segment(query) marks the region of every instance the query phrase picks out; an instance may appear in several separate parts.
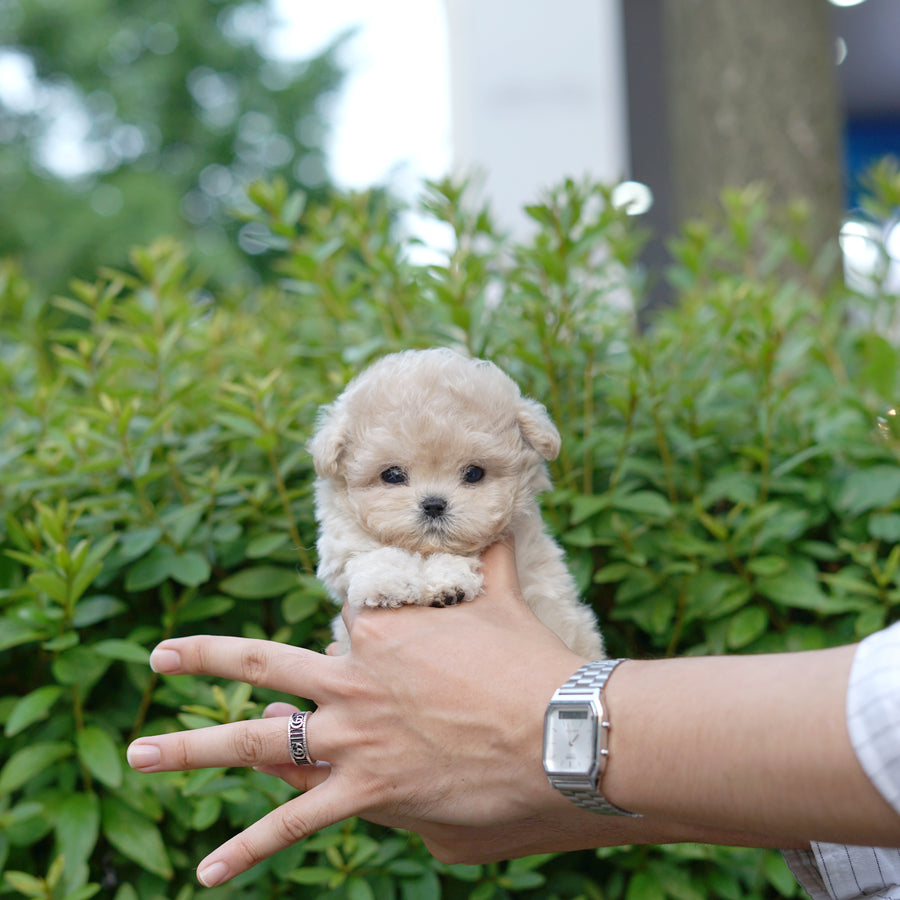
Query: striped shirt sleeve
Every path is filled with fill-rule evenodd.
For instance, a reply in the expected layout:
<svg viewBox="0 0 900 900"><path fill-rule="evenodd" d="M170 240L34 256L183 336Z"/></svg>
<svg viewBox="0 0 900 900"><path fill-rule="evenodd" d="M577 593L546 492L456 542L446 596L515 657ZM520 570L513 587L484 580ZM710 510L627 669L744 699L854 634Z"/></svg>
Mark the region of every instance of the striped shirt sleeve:
<svg viewBox="0 0 900 900"><path fill-rule="evenodd" d="M863 769L879 791L900 815L900 622L866 639L859 645L851 669L847 700L847 723L851 742ZM864 897L885 900L900 900L900 849L859 847L814 842L809 851L785 851L784 856L799 882L814 900L853 900Z"/></svg>
<svg viewBox="0 0 900 900"><path fill-rule="evenodd" d="M847 702L848 729L853 747L864 770L879 791L900 815L900 622L887 630L871 636L863 641L858 648L851 671Z"/></svg>

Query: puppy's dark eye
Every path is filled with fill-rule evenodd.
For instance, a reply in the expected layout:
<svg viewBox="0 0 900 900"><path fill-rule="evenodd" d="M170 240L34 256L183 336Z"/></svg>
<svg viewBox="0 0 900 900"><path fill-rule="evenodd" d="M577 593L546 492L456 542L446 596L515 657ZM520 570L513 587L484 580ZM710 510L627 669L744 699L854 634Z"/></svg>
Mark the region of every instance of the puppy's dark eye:
<svg viewBox="0 0 900 900"><path fill-rule="evenodd" d="M473 484L478 482L484 478L485 472L482 467L475 465L468 465L463 472L463 480L467 483Z"/></svg>
<svg viewBox="0 0 900 900"><path fill-rule="evenodd" d="M406 472L400 466L391 466L380 473L381 480L387 484L398 485L407 483L408 479Z"/></svg>

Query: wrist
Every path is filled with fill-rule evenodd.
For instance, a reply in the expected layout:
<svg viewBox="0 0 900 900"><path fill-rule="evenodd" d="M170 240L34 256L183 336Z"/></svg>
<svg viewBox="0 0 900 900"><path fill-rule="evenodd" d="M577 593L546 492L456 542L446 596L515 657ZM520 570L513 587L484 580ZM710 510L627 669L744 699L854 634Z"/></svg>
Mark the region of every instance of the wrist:
<svg viewBox="0 0 900 900"><path fill-rule="evenodd" d="M636 817L636 815L611 802L604 794L602 784L610 753L611 716L605 698L606 683L624 659L599 659L583 665L562 685L556 690L545 712L543 738L543 767L550 783L561 795L579 807L603 815Z"/></svg>

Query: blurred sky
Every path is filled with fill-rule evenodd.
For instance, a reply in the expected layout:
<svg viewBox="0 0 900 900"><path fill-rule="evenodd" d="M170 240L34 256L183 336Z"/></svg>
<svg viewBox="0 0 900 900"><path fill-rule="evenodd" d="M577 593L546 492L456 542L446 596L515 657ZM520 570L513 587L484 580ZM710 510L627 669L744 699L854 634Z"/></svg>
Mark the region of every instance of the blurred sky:
<svg viewBox="0 0 900 900"><path fill-rule="evenodd" d="M321 51L343 32L356 27L357 31L340 55L340 63L346 72L345 84L332 109L332 135L328 148L328 167L333 180L342 187L361 188L375 184L387 184L402 196L416 193L422 178L437 178L449 172L451 157L449 68L443 0L332 0L326 3L307 0L269 0L277 25L266 40L265 51L272 56L291 59L309 57Z"/></svg>

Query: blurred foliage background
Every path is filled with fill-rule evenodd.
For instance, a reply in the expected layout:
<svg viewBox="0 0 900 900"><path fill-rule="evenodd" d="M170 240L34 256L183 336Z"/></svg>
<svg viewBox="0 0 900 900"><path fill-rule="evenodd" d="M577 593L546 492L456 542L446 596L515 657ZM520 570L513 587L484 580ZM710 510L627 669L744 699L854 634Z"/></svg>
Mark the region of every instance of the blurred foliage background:
<svg viewBox="0 0 900 900"><path fill-rule="evenodd" d="M287 176L318 200L328 193L323 147L329 98L341 81L333 46L316 58L300 63L285 63L264 56L258 48L273 15L263 0L150 0L4 0L0 5L0 59L7 89L0 107L0 189L5 213L0 219L0 255L20 259L36 290L43 294L63 290L72 277L90 278L100 264L122 265L130 248L166 233L179 238L217 286L235 286L265 273L264 249L232 211L245 205L246 185L260 177Z"/></svg>
<svg viewBox="0 0 900 900"><path fill-rule="evenodd" d="M900 607L900 438L894 401L900 367L895 300L876 279L866 295L849 291L802 242L803 213L774 214L762 189L726 193L716 220L692 222L675 245L671 280L679 300L644 332L637 331L631 300L642 291L641 232L602 186L565 182L528 208L536 231L521 243L497 233L488 210L466 203L462 184L434 184L416 210L453 232L447 258L419 260L421 248L397 235L398 204L384 193L336 194L318 206L277 180L250 186L254 222L271 251L276 281L240 295L211 290L177 242L163 238L92 281L77 281L40 316L22 317L32 288L9 263L0 278L0 505L0 864L3 893L52 900L192 898L196 861L291 793L281 782L244 769L137 776L124 763L124 747L133 736L256 717L274 692L191 677L159 678L147 668L149 649L166 636L204 631L324 647L333 610L314 576L313 470L305 448L319 405L334 398L351 375L383 352L439 344L493 359L547 405L564 438L545 508L548 527L562 542L585 597L598 610L612 655L647 656L817 648L855 639L896 618ZM323 831L208 894L215 897L408 898L604 898L684 900L792 897L799 891L778 853L685 845L546 855L486 866L445 866L432 859L415 837L351 820ZM898 167L880 172L887 201L900 198Z"/></svg>

